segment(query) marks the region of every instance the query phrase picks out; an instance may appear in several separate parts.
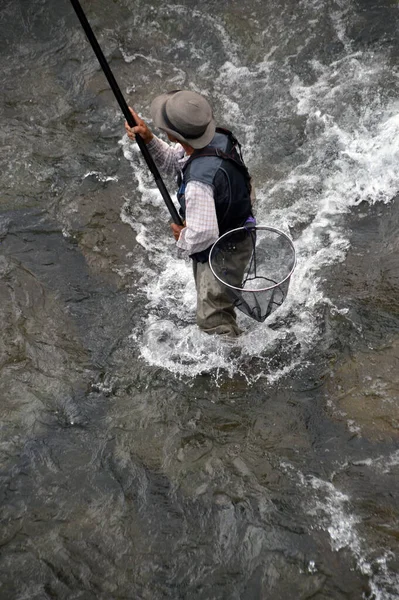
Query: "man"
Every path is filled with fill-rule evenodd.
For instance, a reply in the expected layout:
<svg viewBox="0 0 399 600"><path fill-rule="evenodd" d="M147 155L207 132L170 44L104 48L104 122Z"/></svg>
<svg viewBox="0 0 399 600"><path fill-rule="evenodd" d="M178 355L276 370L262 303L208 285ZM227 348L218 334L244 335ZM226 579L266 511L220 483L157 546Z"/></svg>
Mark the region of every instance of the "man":
<svg viewBox="0 0 399 600"><path fill-rule="evenodd" d="M178 90L155 97L150 110L154 124L168 136L168 140L177 144L173 147L156 137L141 118L130 108L137 125L131 129L125 122L126 132L132 141L138 133L148 147L160 171L177 176L179 189L177 195L185 226L171 225L179 249L185 250L192 259L197 295L197 326L206 333L236 337L242 332L237 325L235 311L223 285L215 278L207 262L211 246L226 231L242 226L252 214L250 177L242 159L238 142L228 130L216 128L211 107L203 96L195 92L184 90Z"/></svg>

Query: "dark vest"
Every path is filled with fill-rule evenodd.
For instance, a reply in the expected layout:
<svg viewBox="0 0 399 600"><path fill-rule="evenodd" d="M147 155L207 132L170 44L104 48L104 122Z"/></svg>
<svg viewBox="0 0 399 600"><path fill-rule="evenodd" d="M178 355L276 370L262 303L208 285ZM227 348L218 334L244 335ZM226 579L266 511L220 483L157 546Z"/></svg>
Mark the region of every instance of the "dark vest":
<svg viewBox="0 0 399 600"><path fill-rule="evenodd" d="M183 219L185 218L185 186L191 181L197 181L211 185L214 189L214 200L220 236L230 230L242 226L252 213L250 195L251 189L250 176L241 156L240 145L232 133L225 129L217 128L214 138L209 145L202 149L195 150L183 167L182 176L178 182L179 188L177 196L180 206L180 213ZM205 250L190 256L200 262L207 262L211 246Z"/></svg>

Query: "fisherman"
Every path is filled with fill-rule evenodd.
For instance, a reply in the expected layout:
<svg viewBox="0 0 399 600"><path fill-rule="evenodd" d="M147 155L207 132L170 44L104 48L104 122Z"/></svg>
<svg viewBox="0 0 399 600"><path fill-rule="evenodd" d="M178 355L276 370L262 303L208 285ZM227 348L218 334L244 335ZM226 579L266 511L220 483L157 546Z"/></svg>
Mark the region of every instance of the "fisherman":
<svg viewBox="0 0 399 600"><path fill-rule="evenodd" d="M232 133L228 130L216 127L211 106L203 96L193 91L178 90L160 95L153 100L150 110L154 125L165 132L170 142L177 144L172 146L155 136L143 120L130 108L137 125L132 128L125 122L126 133L132 141L138 133L145 143L160 171L177 177L178 189L177 196L184 225L170 224L178 247L187 253L193 261L193 268L197 294L197 326L206 333L234 337L240 335L241 331L237 324L235 310L223 286L214 276L208 264L210 250L215 241L227 231L242 226L252 215L250 177L242 159L240 146ZM241 279L246 260L237 265L238 279Z"/></svg>

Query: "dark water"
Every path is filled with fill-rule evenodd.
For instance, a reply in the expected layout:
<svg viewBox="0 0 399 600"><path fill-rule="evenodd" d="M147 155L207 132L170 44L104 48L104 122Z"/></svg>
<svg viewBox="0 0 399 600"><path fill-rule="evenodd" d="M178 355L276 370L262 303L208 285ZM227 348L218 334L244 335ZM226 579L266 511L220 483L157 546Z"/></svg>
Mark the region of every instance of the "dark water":
<svg viewBox="0 0 399 600"><path fill-rule="evenodd" d="M398 199L399 118L397 54L398 5L394 2L257 1L163 3L86 1L84 6L126 97L145 117L154 94L186 85L210 95L219 123L232 126L245 145L245 156L257 182L258 220L291 233L298 252L298 265L286 303L263 326L242 318L245 334L233 350L196 332L190 265L177 261L167 224L168 215L136 151L123 137L123 120L67 0L1 1L0 299L1 460L0 599L136 600L399 599L399 408L399 318Z"/></svg>

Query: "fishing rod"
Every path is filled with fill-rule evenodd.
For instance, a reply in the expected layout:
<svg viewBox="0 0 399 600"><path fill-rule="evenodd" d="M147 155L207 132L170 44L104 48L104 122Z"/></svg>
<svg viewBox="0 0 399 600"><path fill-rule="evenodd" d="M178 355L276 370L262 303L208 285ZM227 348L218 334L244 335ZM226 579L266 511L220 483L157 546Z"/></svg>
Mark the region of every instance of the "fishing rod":
<svg viewBox="0 0 399 600"><path fill-rule="evenodd" d="M131 113L99 44L80 4L79 0L71 0L71 3L77 15L96 56L129 126L134 128L137 124ZM174 223L182 227L183 223L165 185L152 157L142 138L137 133L136 138L137 143L150 170L154 177L157 186L165 202Z"/></svg>

